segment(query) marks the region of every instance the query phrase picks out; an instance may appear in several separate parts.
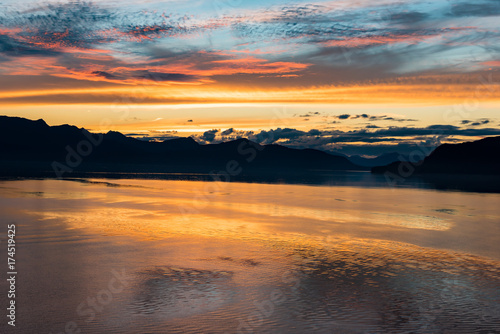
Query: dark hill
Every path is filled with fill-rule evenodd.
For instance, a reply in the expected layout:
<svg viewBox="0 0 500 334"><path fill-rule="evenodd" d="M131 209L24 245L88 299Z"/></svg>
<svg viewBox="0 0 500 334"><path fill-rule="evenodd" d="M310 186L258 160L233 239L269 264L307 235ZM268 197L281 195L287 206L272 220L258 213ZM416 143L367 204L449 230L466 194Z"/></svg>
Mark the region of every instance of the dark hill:
<svg viewBox="0 0 500 334"><path fill-rule="evenodd" d="M422 175L425 174L465 174L488 175L500 175L500 137L491 137L477 141L458 144L444 144L438 147L427 157L421 163L413 165L414 170L412 174ZM389 165L381 167L373 167L372 173L381 173L390 172L397 175L401 174L401 171L407 171L408 163L396 162Z"/></svg>
<svg viewBox="0 0 500 334"><path fill-rule="evenodd" d="M365 158L357 155L349 156L348 159L356 165L368 167L383 166L390 164L394 162L403 161L408 161L409 157L405 155L395 152L385 153L377 157L373 158Z"/></svg>
<svg viewBox="0 0 500 334"><path fill-rule="evenodd" d="M329 154L321 151L308 149L303 150L289 148L278 145L269 145L263 146L245 139L240 139L219 144L201 145L191 138L180 138L157 142L148 142L125 136L118 132L111 131L105 134L91 133L84 129L69 125L49 126L42 120L33 121L24 118L0 116L0 174L5 176L18 175L23 176L52 175L56 172L61 176L79 172L136 173L205 173L228 171L240 174L255 174L264 173L275 175L289 174L316 171L351 170L363 170L344 157Z"/></svg>

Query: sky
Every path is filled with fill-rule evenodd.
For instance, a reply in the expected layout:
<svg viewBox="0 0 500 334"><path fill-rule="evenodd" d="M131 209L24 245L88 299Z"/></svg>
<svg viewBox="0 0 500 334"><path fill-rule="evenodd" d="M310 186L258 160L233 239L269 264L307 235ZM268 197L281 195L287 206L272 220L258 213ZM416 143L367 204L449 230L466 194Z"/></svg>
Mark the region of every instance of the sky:
<svg viewBox="0 0 500 334"><path fill-rule="evenodd" d="M117 131L142 139L159 140L182 136L192 136L201 143L214 143L245 137L264 144L278 143L292 147L314 148L348 154L371 156L394 151L407 154L422 146L474 140L500 134L500 0L423 1L385 0L282 1L278 0L114 1L0 1L0 114L45 120L49 125L70 124L98 132Z"/></svg>

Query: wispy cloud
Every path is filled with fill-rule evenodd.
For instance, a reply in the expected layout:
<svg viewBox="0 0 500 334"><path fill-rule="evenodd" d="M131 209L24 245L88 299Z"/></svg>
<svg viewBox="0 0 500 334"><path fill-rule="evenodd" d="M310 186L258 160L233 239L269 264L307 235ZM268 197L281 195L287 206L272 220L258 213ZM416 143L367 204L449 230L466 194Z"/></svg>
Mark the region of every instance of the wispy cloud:
<svg viewBox="0 0 500 334"><path fill-rule="evenodd" d="M460 17L475 17L500 16L500 2L496 0L484 0L472 1L462 1L457 3L453 3L451 8L450 15Z"/></svg>
<svg viewBox="0 0 500 334"><path fill-rule="evenodd" d="M446 1L439 1L431 5L422 2L388 1L326 1L315 3L300 2L289 5L270 2L268 6L241 6L203 12L174 3L184 10L173 13L160 3L150 3L143 11L141 2L132 7L121 7L111 2L66 2L50 4L10 5L0 13L0 70L3 75L49 76L87 81L91 87L96 81L122 85L218 85L222 87L244 86L259 90L271 87L300 87L308 89L315 87L356 85L371 86L379 82L391 82L398 86L406 86L408 76L420 85L434 85L435 92L443 88L428 78L453 76L471 76L460 83L448 82L448 86L459 91L479 73L498 72L499 49L495 46L500 33L487 19L497 13L498 1L488 0L473 3L464 1L452 4ZM462 20L464 16L484 17L484 22ZM441 96L454 94L446 90L440 90ZM291 101L298 100L297 96L288 95ZM338 94L332 101L343 101ZM474 57L469 56L474 49Z"/></svg>

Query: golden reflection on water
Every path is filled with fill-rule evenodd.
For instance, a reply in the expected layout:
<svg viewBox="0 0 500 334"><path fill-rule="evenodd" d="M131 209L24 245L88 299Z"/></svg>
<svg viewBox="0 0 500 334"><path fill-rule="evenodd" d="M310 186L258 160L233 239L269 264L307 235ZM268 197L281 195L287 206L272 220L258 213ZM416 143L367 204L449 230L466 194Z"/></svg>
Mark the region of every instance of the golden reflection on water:
<svg viewBox="0 0 500 334"><path fill-rule="evenodd" d="M344 187L333 197L328 188L281 185L258 185L263 188L268 188L268 193L252 191L255 185L241 184L217 184L213 189L223 188L217 191L204 192L193 187L195 183L187 181L169 181L169 188L158 188L162 181L142 181L134 188L135 180L126 180L133 185L109 187L109 184L85 183L76 186L85 187L85 191L55 192L48 189L44 192L25 192L25 196L34 196L65 201L68 209L63 212L46 210L40 213L47 219L58 218L79 226L83 226L106 229L108 233L141 233L135 228L141 224L141 230L148 230L147 235L170 233L196 234L231 233L241 234L258 232L265 233L270 232L269 219L273 222L288 221L320 221L345 224L366 223L429 230L446 231L452 226L452 221L447 216L434 212L423 214L408 210L413 208L392 206L390 211L383 212L388 206L384 201L387 190L364 189L361 199L359 189ZM283 188L287 190L284 194L277 188ZM71 200L81 200L72 204Z"/></svg>
<svg viewBox="0 0 500 334"><path fill-rule="evenodd" d="M63 221L73 228L87 228L108 235L123 235L158 239L179 235L268 240L306 239L314 235L327 236L344 236L402 241L434 240L438 244L438 239L470 229L472 225L483 225L483 229L498 231L498 224L492 224L500 219L498 208L499 194L487 195L407 189L344 187L316 187L312 186L145 180L119 180L111 182L99 180L53 181L18 181L15 189L3 189L3 193L42 200L43 210L24 210L42 220L55 219Z"/></svg>

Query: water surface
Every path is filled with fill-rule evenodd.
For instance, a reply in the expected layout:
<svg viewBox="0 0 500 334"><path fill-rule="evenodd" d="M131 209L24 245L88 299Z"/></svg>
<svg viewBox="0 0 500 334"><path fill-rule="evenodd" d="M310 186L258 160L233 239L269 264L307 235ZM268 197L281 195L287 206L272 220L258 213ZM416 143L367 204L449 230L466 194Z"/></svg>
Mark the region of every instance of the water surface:
<svg viewBox="0 0 500 334"><path fill-rule="evenodd" d="M4 243L7 224L16 222L18 232L18 330L27 333L70 333L74 325L84 333L452 333L500 333L500 207L500 195L403 188L348 186L327 186L199 182L163 180L106 180L102 179L58 180L0 181L0 208ZM8 291L2 280L0 291Z"/></svg>

